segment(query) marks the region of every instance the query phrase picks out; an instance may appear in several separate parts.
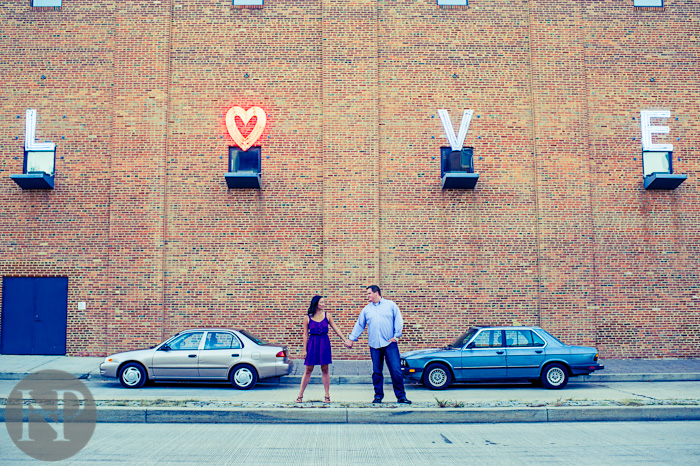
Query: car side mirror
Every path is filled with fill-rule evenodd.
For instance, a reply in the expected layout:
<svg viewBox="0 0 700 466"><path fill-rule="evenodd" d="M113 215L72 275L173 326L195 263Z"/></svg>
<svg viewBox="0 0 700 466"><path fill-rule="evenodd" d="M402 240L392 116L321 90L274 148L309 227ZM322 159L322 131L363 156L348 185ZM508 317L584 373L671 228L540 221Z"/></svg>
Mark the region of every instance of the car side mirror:
<svg viewBox="0 0 700 466"><path fill-rule="evenodd" d="M170 346L166 344L163 345L158 349L163 351L167 351L171 350Z"/></svg>
<svg viewBox="0 0 700 466"><path fill-rule="evenodd" d="M475 347L475 343L474 342L470 342L466 347L467 349L471 349Z"/></svg>

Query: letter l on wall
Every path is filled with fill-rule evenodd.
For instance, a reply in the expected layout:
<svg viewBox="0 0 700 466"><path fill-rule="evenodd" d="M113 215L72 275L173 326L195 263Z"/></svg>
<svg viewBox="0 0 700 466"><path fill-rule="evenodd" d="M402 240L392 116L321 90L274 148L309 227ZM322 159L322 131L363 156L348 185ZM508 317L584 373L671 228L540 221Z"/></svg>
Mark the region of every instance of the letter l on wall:
<svg viewBox="0 0 700 466"><path fill-rule="evenodd" d="M51 142L40 143L35 140L36 136L37 112L33 109L27 109L26 116L25 139L25 151L51 151L55 150L55 144Z"/></svg>

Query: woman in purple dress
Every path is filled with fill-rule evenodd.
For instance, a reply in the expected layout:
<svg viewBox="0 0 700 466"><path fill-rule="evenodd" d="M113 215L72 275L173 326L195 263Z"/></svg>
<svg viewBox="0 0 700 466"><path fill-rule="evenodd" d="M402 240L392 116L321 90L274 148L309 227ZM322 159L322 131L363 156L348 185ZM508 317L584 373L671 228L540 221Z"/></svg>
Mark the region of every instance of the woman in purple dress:
<svg viewBox="0 0 700 466"><path fill-rule="evenodd" d="M347 341L341 333L330 315L324 311L325 305L324 298L317 295L312 298L307 315L303 320L303 335L305 351L302 355L306 369L302 379L299 395L296 400L297 404L302 402L304 392L308 384L315 365L321 365L322 380L325 391L324 403L330 403L329 389L330 385L329 365L332 361L330 340L328 335L330 326L346 345Z"/></svg>

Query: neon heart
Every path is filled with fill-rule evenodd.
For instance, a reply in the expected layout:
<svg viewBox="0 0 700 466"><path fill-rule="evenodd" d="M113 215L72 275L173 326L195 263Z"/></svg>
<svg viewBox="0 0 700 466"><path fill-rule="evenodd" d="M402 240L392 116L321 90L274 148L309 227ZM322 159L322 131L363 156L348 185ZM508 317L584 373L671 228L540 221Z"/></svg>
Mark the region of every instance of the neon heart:
<svg viewBox="0 0 700 466"><path fill-rule="evenodd" d="M226 115L226 125L229 133L233 140L242 150L246 151L259 139L263 132L266 124L266 113L259 107L252 107L246 111L238 106L230 108ZM254 116L257 120L252 132L246 138L242 135L237 126L235 120L238 116L246 126Z"/></svg>

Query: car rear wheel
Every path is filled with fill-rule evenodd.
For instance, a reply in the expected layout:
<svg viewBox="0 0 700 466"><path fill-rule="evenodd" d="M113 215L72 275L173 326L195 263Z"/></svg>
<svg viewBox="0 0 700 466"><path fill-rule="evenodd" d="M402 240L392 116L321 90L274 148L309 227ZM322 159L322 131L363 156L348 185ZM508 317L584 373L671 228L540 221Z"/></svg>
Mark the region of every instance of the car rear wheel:
<svg viewBox="0 0 700 466"><path fill-rule="evenodd" d="M450 369L445 365L441 363L432 363L426 369L423 378L423 382L429 389L436 390L440 390L445 389L451 385L452 381L452 375Z"/></svg>
<svg viewBox="0 0 700 466"><path fill-rule="evenodd" d="M127 388L140 388L147 382L147 375L143 365L136 363L126 363L120 370L119 375L119 379L122 385Z"/></svg>
<svg viewBox="0 0 700 466"><path fill-rule="evenodd" d="M257 382L258 378L257 372L254 367L247 364L243 364L235 367L230 374L230 381L235 388L242 390L247 390L253 388Z"/></svg>
<svg viewBox="0 0 700 466"><path fill-rule="evenodd" d="M559 363L552 363L545 367L541 375L540 379L543 386L548 389L562 389L568 384L568 371L566 367Z"/></svg>

